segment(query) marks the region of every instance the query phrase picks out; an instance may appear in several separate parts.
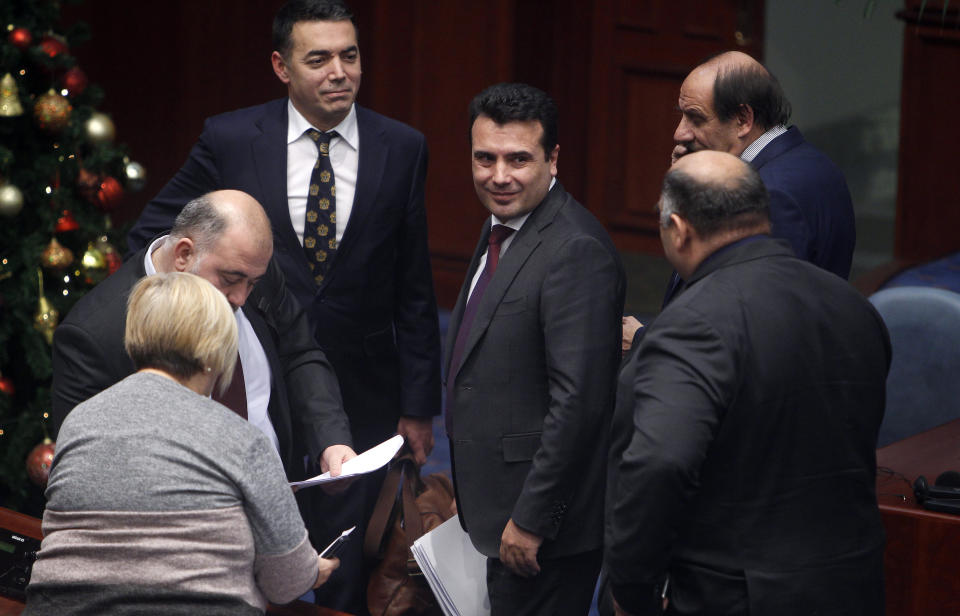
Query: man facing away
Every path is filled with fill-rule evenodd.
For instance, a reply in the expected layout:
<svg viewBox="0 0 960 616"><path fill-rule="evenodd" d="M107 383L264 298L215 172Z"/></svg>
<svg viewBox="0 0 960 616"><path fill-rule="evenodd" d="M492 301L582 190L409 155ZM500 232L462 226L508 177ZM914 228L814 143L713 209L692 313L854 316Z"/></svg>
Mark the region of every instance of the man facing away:
<svg viewBox="0 0 960 616"><path fill-rule="evenodd" d="M361 81L361 54L352 13L342 0L291 0L279 10L273 23L272 69L287 89L287 98L210 118L184 166L148 205L128 237L133 250L166 228L186 201L212 189L233 188L246 191L262 203L272 223L278 262L293 293L308 312L318 342L335 368L357 451L363 451L399 431L422 465L433 446L432 417L440 413L440 352L438 319L429 259L424 194L428 150L422 133L354 103ZM342 568L317 594L320 603L354 613L362 611L366 577L361 567L362 532L376 499L379 484L375 478L357 482L335 501L314 490L324 513L307 522L318 549L333 536L361 521L342 558Z"/></svg>
<svg viewBox="0 0 960 616"><path fill-rule="evenodd" d="M767 194L757 172L731 154L707 151L682 157L667 174L660 203L661 237L667 258L687 283L661 312L620 374L611 450L605 560L619 614L660 614L665 593L668 614L726 616L874 615L883 613L883 530L875 493L875 444L883 413L891 344L882 320L869 303L847 282L794 256L786 241L770 238Z"/></svg>
<svg viewBox="0 0 960 616"><path fill-rule="evenodd" d="M267 436L278 452L290 479L303 479L305 471L303 460L305 455L338 475L341 463L355 456L333 369L309 334L310 328L306 315L284 286L283 277L271 259L273 245L269 222L258 202L241 191L224 190L211 193L187 203L170 232L136 253L115 273L79 300L55 332L53 347L52 421L55 434L73 407L135 372L133 364L123 347L127 297L138 280L158 272L187 271L205 278L224 294L234 311L239 333L239 361L230 390L237 394L219 400L246 418Z"/></svg>
<svg viewBox="0 0 960 616"><path fill-rule="evenodd" d="M452 316L445 350L447 404L446 417L460 521L476 548L487 557L487 583L493 615L586 614L589 606L601 558L605 464L619 347L620 321L626 283L620 259L605 229L558 182L557 106L544 92L525 84L499 84L480 93L470 105L470 130L474 186L480 201L489 212Z"/></svg>

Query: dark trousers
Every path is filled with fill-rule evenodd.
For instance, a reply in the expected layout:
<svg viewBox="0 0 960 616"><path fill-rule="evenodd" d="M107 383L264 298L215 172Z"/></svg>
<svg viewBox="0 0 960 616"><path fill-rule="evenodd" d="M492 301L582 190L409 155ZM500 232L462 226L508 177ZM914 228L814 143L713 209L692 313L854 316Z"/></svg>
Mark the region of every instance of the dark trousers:
<svg viewBox="0 0 960 616"><path fill-rule="evenodd" d="M313 545L319 552L344 530L356 525L357 527L339 555L340 566L325 584L314 590L315 604L360 616L368 613L366 601L366 588L372 564L364 561L363 550L364 536L368 522L385 476L385 469L362 476L342 494L328 495L319 487L308 488L314 498L309 528Z"/></svg>
<svg viewBox="0 0 960 616"><path fill-rule="evenodd" d="M314 547L319 551L344 530L358 525L340 556L341 566L326 583L314 591L317 604L360 616L367 614L366 590L371 570L376 563L364 563L363 552L364 534L386 474L386 468L376 472L362 476L342 494L329 496L318 487L308 488L314 495L308 527ZM325 347L324 352L336 371L344 406L351 423L354 450L359 454L389 438L396 433L397 415L385 411L398 408L400 395L398 359L394 355L373 358L346 354ZM380 414L371 413L371 409L378 410ZM376 374L379 378L371 378L370 374Z"/></svg>
<svg viewBox="0 0 960 616"><path fill-rule="evenodd" d="M588 614L602 560L602 550L598 550L565 557L545 560L540 563L541 569L539 574L530 578L523 578L512 573L497 559L487 559L487 581L491 607L491 616L584 616Z"/></svg>

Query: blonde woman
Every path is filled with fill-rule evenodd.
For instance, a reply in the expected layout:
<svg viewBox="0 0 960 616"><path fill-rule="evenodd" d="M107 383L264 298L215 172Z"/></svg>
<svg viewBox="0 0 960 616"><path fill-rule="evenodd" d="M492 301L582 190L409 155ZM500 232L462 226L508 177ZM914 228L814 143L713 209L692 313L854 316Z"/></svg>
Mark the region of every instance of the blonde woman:
<svg viewBox="0 0 960 616"><path fill-rule="evenodd" d="M230 382L237 353L237 326L226 298L208 282L190 273L148 275L133 288L129 300L124 344L138 371L75 408L61 427L46 495L48 503L43 520L44 539L27 593L27 614L69 614L73 613L262 614L268 601L283 604L324 583L340 561L321 559L312 548L275 449L261 431L209 397L216 385Z"/></svg>

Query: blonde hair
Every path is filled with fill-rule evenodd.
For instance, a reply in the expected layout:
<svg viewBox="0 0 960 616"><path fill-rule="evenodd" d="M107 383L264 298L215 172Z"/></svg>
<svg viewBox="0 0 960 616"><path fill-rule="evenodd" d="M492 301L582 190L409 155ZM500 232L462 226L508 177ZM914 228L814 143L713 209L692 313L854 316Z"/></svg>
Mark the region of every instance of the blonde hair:
<svg viewBox="0 0 960 616"><path fill-rule="evenodd" d="M166 372L179 379L187 378L206 369L219 379L221 392L225 391L232 378L238 351L238 333L236 320L225 296L205 279L190 273L174 272L146 276L135 285L128 299L125 335L125 348L137 369L154 368Z"/></svg>

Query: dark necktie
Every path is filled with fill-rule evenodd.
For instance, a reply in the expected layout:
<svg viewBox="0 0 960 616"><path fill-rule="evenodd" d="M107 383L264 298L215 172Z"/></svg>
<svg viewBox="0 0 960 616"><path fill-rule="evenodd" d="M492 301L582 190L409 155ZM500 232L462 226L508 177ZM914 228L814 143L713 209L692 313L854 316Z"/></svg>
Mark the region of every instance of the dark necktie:
<svg viewBox="0 0 960 616"><path fill-rule="evenodd" d="M212 399L224 405L232 410L244 419L248 419L247 408L247 403L242 365L238 354L232 381L226 390L221 394L218 386L214 390Z"/></svg>
<svg viewBox="0 0 960 616"><path fill-rule="evenodd" d="M324 133L312 128L305 132L315 141L318 151L318 158L312 172L307 200L304 231L304 250L316 284L321 286L337 249L336 230L336 195L335 178L330 158L330 140L339 135L334 131Z"/></svg>
<svg viewBox="0 0 960 616"><path fill-rule="evenodd" d="M460 366L465 345L480 301L498 265L502 243L513 233L514 229L501 225L493 225L489 236L485 267L481 273L466 304L459 327L451 360L448 370L445 421L447 435L452 437L452 420L449 408L453 395L455 377Z"/></svg>

